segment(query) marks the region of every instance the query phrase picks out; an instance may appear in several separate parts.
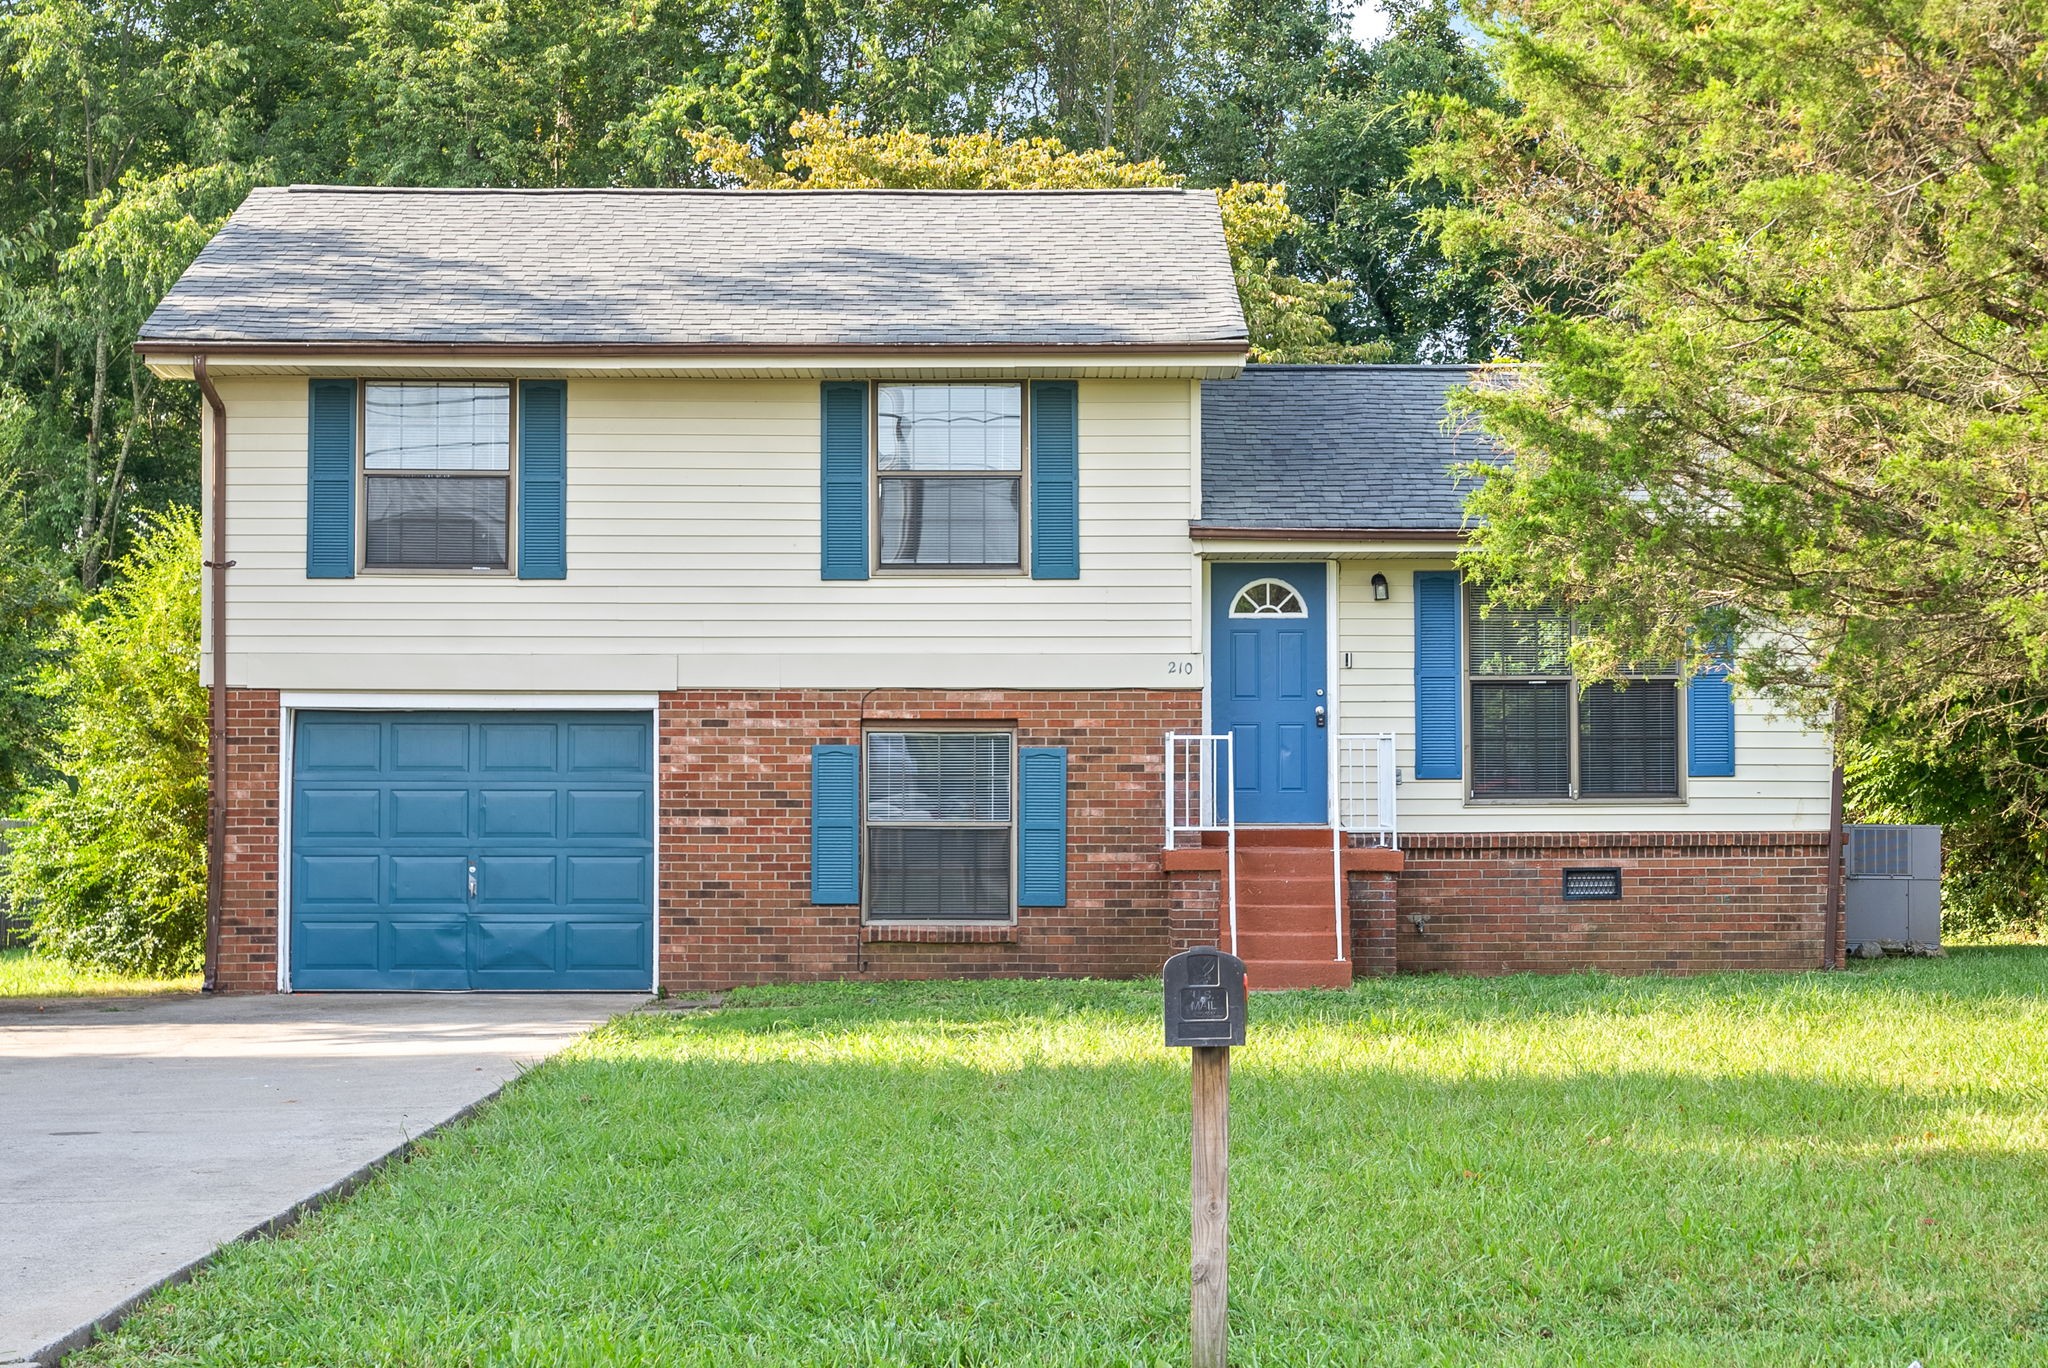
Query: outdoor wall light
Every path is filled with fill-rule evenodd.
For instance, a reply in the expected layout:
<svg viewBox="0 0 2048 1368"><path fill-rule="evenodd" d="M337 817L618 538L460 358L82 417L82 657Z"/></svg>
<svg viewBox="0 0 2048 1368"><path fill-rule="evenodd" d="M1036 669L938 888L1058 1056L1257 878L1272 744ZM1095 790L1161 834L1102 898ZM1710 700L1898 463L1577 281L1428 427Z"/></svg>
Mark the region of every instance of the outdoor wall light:
<svg viewBox="0 0 2048 1368"><path fill-rule="evenodd" d="M1372 597L1376 601L1387 601L1390 596L1389 584L1385 575L1381 573L1374 573L1371 578Z"/></svg>

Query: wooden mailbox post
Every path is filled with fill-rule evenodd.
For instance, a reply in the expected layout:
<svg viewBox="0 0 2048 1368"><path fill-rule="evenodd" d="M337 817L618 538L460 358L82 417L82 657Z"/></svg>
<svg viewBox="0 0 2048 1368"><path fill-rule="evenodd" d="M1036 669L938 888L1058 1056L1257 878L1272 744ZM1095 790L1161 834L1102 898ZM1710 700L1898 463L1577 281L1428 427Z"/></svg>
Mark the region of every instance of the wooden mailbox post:
<svg viewBox="0 0 2048 1368"><path fill-rule="evenodd" d="M1191 1356L1193 1368L1227 1368L1228 1118L1229 1054L1231 1046L1244 1044L1247 991L1245 967L1238 957L1204 946L1177 954L1167 961L1163 971L1165 1044L1192 1049L1191 1098Z"/></svg>

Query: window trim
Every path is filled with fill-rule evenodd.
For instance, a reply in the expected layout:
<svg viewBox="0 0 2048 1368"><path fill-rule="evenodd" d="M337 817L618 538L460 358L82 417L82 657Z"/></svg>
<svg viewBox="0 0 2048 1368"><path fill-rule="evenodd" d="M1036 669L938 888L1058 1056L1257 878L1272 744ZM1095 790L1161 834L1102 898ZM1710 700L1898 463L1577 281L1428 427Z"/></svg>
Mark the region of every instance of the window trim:
<svg viewBox="0 0 2048 1368"><path fill-rule="evenodd" d="M1015 927L1019 921L1018 886L1019 793L1018 788L1018 734L1014 724L966 721L953 723L879 721L862 725L858 806L860 921L861 926L898 927L967 928ZM992 830L1002 826L1008 828L1008 912L1006 918L904 918L872 915L870 904L874 882L869 862L873 847L868 835L872 826L887 829L931 828ZM1010 781L1010 816L1007 822L870 822L868 815L869 769L874 734L923 734L1000 735L1006 739Z"/></svg>
<svg viewBox="0 0 2048 1368"><path fill-rule="evenodd" d="M1480 591L1469 580L1460 584L1459 607L1461 756L1463 801L1465 807L1523 807L1567 805L1582 808L1614 807L1627 809L1688 806L1688 675L1681 669L1673 674L1635 677L1630 684L1668 684L1676 691L1676 792L1663 795L1580 795L1580 697L1584 684L1573 674L1475 675L1470 630L1477 617L1475 602ZM1472 711L1472 685L1477 682L1567 683L1567 723L1569 791L1565 796L1479 796L1472 790L1477 778L1473 760L1476 729Z"/></svg>
<svg viewBox="0 0 2048 1368"><path fill-rule="evenodd" d="M356 574L371 577L517 578L519 532L519 442L522 407L519 381L480 377L412 381L382 377L362 377L356 382L355 449L354 453ZM507 488L506 553L504 567L451 567L371 565L368 559L368 484L372 473L367 466L367 399L370 386L378 384L420 383L482 385L504 383L508 390L507 467L503 473ZM373 473L387 476L394 472L382 471Z"/></svg>
<svg viewBox="0 0 2048 1368"><path fill-rule="evenodd" d="M1023 380L930 380L902 377L874 378L868 385L868 453L867 457L870 575L874 578L1031 578L1032 417L1030 384ZM884 472L881 468L879 395L885 386L949 386L962 384L1015 386L1019 394L1019 466L1015 476L1018 484L1018 560L1016 565L889 565L883 559L882 483L884 479L933 473L937 478L1008 478L1009 472Z"/></svg>

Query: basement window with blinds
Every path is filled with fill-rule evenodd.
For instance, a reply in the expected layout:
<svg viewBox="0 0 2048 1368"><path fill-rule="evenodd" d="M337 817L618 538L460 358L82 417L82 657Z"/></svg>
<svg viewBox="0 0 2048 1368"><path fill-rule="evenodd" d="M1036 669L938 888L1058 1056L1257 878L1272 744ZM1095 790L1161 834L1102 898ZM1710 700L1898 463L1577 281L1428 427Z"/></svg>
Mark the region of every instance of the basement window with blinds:
<svg viewBox="0 0 2048 1368"><path fill-rule="evenodd" d="M864 743L865 781L866 918L871 922L1008 922L1014 910L1012 839L1014 740L1007 732L900 731L869 731Z"/></svg>
<svg viewBox="0 0 2048 1368"><path fill-rule="evenodd" d="M1675 664L1652 665L1631 672L1624 683L1582 684L1573 677L1568 656L1572 633L1569 621L1555 610L1487 610L1476 591L1467 600L1471 797L1478 800L1669 799L1680 796L1680 686Z"/></svg>
<svg viewBox="0 0 2048 1368"><path fill-rule="evenodd" d="M503 570L508 568L512 426L510 383L370 382L363 387L364 567L372 569L449 570Z"/></svg>

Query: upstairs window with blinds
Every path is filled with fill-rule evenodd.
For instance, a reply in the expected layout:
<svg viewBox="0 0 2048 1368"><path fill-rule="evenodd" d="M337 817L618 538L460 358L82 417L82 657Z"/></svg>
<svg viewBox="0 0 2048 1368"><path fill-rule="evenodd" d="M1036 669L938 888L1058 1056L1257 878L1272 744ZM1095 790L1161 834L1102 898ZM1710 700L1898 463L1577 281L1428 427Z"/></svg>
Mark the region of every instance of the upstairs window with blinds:
<svg viewBox="0 0 2048 1368"><path fill-rule="evenodd" d="M1017 384L883 384L876 387L877 439L875 443L878 559L883 568L1022 569L1023 387Z"/></svg>
<svg viewBox="0 0 2048 1368"><path fill-rule="evenodd" d="M371 382L364 385L364 563L367 568L435 570L504 570L508 565L512 431L512 387L507 383Z"/></svg>
<svg viewBox="0 0 2048 1368"><path fill-rule="evenodd" d="M1572 675L1568 654L1572 639L1571 622L1555 610L1488 609L1476 590L1467 599L1471 796L1476 799L1651 799L1679 797L1680 717L1678 673L1674 664L1649 664L1629 671L1626 683L1581 684Z"/></svg>
<svg viewBox="0 0 2048 1368"><path fill-rule="evenodd" d="M870 922L1006 922L1014 907L1012 848L1014 745L1008 732L885 731L868 733L863 746L867 917Z"/></svg>

